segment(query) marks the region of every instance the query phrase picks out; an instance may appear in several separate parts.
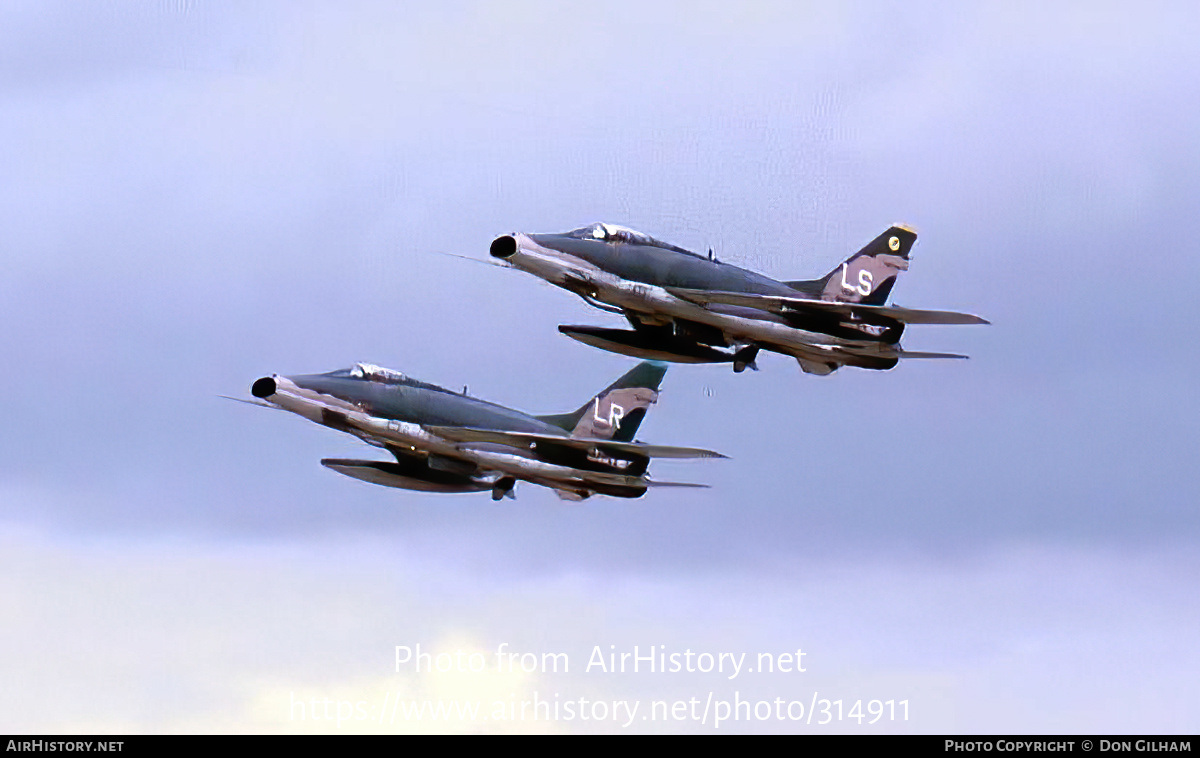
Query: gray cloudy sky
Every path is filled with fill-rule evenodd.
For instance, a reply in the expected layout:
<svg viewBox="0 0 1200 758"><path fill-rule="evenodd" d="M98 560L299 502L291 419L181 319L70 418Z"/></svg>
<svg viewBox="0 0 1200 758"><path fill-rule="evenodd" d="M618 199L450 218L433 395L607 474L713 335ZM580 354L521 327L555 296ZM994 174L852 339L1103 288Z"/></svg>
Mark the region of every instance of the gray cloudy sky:
<svg viewBox="0 0 1200 758"><path fill-rule="evenodd" d="M1057 3L941 5L661 2L587 4L505 3L7 3L0 8L0 347L5 420L0 446L0 630L0 731L713 731L701 722L331 722L296 719L293 696L376 703L387 697L499 700L538 692L612 699L760 698L909 699L908 722L819 727L850 732L1193 732L1200 728L1197 475L1196 212L1200 205L1200 14L1192 4ZM818 277L896 220L921 232L894 299L907 306L976 311L993 327L913 327L907 348L971 353L971 362L909 362L892 371L806 376L782 356L764 355L761 373L735 376L725 367L674 367L641 433L647 441L718 448L732 461L655 464L658 477L707 481L713 489L566 505L541 488L520 485L516 503L373 488L320 468L319 458L362 453L362 444L300 420L227 402L264 373L316 373L367 360L533 412L572 409L631 363L561 338L556 323L612 323L612 318L537 280L439 254L484 257L491 238L506 231L560 231L600 220L622 223L784 279ZM594 645L746 652L808 651L806 674L609 676L581 673ZM420 643L428 649L571 651L571 673L459 677L394 672L393 646ZM818 726L773 720L724 724L723 731L818 731Z"/></svg>

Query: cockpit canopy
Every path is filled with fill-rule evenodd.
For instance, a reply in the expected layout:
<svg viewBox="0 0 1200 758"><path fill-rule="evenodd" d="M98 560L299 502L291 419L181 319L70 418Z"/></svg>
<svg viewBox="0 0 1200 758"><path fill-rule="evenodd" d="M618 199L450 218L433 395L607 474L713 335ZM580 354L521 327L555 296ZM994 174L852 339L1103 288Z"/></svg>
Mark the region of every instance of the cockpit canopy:
<svg viewBox="0 0 1200 758"><path fill-rule="evenodd" d="M334 378L352 379L394 386L402 386L446 392L451 392L439 386L420 381L398 371L385 368L373 364L360 362L349 368L330 372L323 375Z"/></svg>
<svg viewBox="0 0 1200 758"><path fill-rule="evenodd" d="M339 378L349 378L380 382L390 384L406 384L412 382L407 376L400 372L367 363L356 363L353 367L330 372L329 376Z"/></svg>
<svg viewBox="0 0 1200 758"><path fill-rule="evenodd" d="M695 253L671 244L664 242L641 232L619 225L604 223L595 224L568 232L563 236L579 239L599 240L610 243L634 244L655 247L700 257Z"/></svg>

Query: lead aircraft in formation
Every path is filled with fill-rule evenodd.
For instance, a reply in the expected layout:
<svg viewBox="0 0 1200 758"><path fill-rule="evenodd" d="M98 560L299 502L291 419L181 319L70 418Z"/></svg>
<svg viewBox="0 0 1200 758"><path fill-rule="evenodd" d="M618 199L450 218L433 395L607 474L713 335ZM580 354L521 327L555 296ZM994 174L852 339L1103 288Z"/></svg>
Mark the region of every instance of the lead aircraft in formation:
<svg viewBox="0 0 1200 758"><path fill-rule="evenodd" d="M454 493L490 491L495 501L512 494L519 479L551 488L564 500L582 500L596 493L625 498L641 497L650 486L703 487L697 484L655 481L646 474L651 458L724 458L710 450L652 445L633 440L649 406L656 402L666 366L643 361L571 414L534 416L408 377L401 373L362 362L351 368L321 374L262 377L252 384L253 404L290 411L312 421L355 436L392 454L393 460L323 459L321 464L339 473L374 484L430 492Z"/></svg>
<svg viewBox="0 0 1200 758"><path fill-rule="evenodd" d="M880 370L893 368L901 358L966 358L960 355L905 351L899 342L908 324L987 324L986 320L971 314L903 308L886 303L899 273L907 269L916 233L904 225L894 225L819 280L779 281L696 253L621 226L599 223L562 234L513 233L496 238L489 249L494 258L577 294L592 306L625 316L632 330L562 324L558 329L567 336L594 347L636 357L684 363L732 363L736 373L753 367L760 348L793 356L806 373L828 375L844 365Z"/></svg>

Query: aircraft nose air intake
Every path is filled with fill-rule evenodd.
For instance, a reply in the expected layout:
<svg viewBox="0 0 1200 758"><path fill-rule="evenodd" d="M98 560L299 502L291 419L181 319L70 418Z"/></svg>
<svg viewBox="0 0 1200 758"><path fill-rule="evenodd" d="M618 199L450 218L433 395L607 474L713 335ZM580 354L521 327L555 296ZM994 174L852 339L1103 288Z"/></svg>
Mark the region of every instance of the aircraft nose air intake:
<svg viewBox="0 0 1200 758"><path fill-rule="evenodd" d="M264 399L276 393L276 383L274 379L270 377L265 377L257 380L253 383L251 390L253 396Z"/></svg>
<svg viewBox="0 0 1200 758"><path fill-rule="evenodd" d="M512 257L517 251L517 243L515 238L509 235L505 235L494 240L490 247L490 254L494 257L505 259Z"/></svg>

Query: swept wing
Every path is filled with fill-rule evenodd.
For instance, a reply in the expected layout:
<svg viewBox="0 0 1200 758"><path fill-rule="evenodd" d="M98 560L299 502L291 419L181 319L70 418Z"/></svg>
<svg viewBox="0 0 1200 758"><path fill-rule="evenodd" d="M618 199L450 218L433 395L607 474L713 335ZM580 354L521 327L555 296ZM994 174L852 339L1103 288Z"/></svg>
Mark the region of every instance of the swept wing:
<svg viewBox="0 0 1200 758"><path fill-rule="evenodd" d="M943 324L962 325L991 323L979 316L959 312L911 309L895 306L868 305L859 303L835 302L808 298L679 288L667 288L671 293L683 299L702 305L715 304L748 307L784 315L788 315L805 312L817 315L833 315L849 319L872 320L872 315L876 318L884 318L907 324Z"/></svg>
<svg viewBox="0 0 1200 758"><path fill-rule="evenodd" d="M585 450L597 449L604 451L627 453L653 458L693 459L698 458L727 458L718 452L705 449L645 444L636 442L619 442L601 439L570 437L536 433L503 431L463 427L433 426L425 425L424 430L455 442L474 442L499 444L526 449L543 442Z"/></svg>

